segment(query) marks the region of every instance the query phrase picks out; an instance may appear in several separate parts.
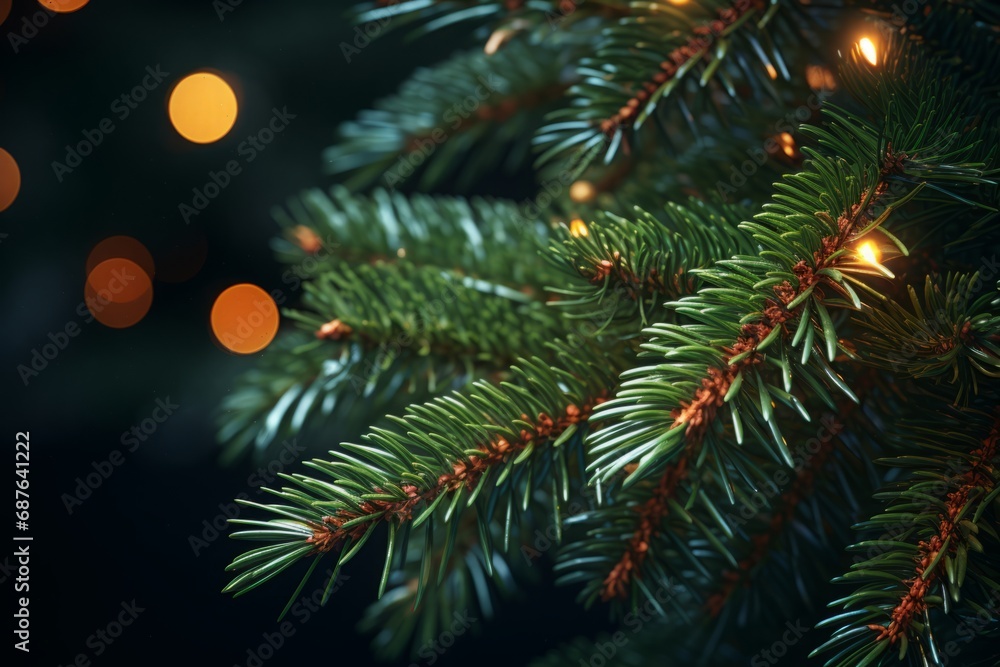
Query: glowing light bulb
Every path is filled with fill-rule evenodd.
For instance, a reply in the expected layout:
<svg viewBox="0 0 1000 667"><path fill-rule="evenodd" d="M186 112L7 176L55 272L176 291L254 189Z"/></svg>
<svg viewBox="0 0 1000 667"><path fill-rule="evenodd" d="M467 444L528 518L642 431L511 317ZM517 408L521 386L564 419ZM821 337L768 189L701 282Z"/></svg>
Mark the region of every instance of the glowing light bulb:
<svg viewBox="0 0 1000 667"><path fill-rule="evenodd" d="M874 265L880 264L881 254L877 246L870 242L864 242L859 246L858 251L859 255L867 262Z"/></svg>
<svg viewBox="0 0 1000 667"><path fill-rule="evenodd" d="M872 40L868 37L864 37L858 42L858 46L864 58L873 66L878 64L878 56L876 47Z"/></svg>
<svg viewBox="0 0 1000 667"><path fill-rule="evenodd" d="M596 188L588 181L584 180L580 180L573 183L570 187L569 193L572 201L582 203L591 201L596 195Z"/></svg>
<svg viewBox="0 0 1000 667"><path fill-rule="evenodd" d="M589 236L589 230L586 224L581 219L577 218L572 220L570 226L570 232L575 237L584 237Z"/></svg>

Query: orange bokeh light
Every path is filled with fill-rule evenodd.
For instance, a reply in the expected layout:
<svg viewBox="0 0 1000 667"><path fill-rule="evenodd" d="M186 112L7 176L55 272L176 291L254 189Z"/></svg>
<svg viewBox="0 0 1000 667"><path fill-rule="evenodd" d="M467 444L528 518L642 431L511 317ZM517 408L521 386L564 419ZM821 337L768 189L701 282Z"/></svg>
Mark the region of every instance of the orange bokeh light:
<svg viewBox="0 0 1000 667"><path fill-rule="evenodd" d="M261 288L255 285L244 283L230 286L218 296L212 308L210 318L212 331L217 341L228 350L240 354L253 354L267 347L275 337L279 323L279 315L277 306L269 294Z"/></svg>
<svg viewBox="0 0 1000 667"><path fill-rule="evenodd" d="M0 25L4 22L8 16L11 10L12 6L12 0L0 0Z"/></svg>
<svg viewBox="0 0 1000 667"><path fill-rule="evenodd" d="M92 272L97 265L107 260L118 258L127 259L138 265L149 278L153 278L155 274L155 268L152 256L146 247L139 241L129 236L117 235L105 239L94 246L89 255L86 264L86 271L88 275Z"/></svg>
<svg viewBox="0 0 1000 667"><path fill-rule="evenodd" d="M146 315L152 303L153 292L151 279L139 264L124 258L112 258L101 262L88 272L85 288L85 297L88 308L96 320L111 328L127 328L137 323Z"/></svg>
<svg viewBox="0 0 1000 667"><path fill-rule="evenodd" d="M235 123L238 110L238 104L236 96L230 85L219 76L208 72L199 72L187 76L177 83L170 95L168 105L168 113L172 124L179 134L193 143L212 143L224 137L231 129Z"/></svg>
<svg viewBox="0 0 1000 667"><path fill-rule="evenodd" d="M17 196L20 188L21 180L20 171L16 162L12 156L5 150L0 147L0 212L4 211L13 203Z"/></svg>
<svg viewBox="0 0 1000 667"><path fill-rule="evenodd" d="M39 0L40 5L56 13L68 13L76 11L88 4L89 0Z"/></svg>

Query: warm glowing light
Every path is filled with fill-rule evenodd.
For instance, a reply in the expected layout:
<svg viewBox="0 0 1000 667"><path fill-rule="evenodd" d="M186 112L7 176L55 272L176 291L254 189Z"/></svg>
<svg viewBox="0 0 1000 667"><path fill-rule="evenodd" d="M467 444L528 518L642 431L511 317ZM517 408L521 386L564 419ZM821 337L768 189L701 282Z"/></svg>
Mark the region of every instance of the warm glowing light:
<svg viewBox="0 0 1000 667"><path fill-rule="evenodd" d="M859 255L867 262L874 265L880 264L881 254L877 246L870 242L864 242L859 246L858 251Z"/></svg>
<svg viewBox="0 0 1000 667"><path fill-rule="evenodd" d="M93 247L89 255L86 264L86 271L88 275L92 272L97 265L111 259L126 259L138 265L149 278L155 277L155 266L152 256L146 247L139 241L129 236L119 235L106 238Z"/></svg>
<svg viewBox="0 0 1000 667"><path fill-rule="evenodd" d="M581 219L577 218L572 220L570 226L570 232L575 237L584 237L589 236L589 230L586 224Z"/></svg>
<svg viewBox="0 0 1000 667"><path fill-rule="evenodd" d="M825 67L818 65L811 65L806 67L806 74L808 85L814 90L822 90L831 91L835 90L837 86L836 79L832 71Z"/></svg>
<svg viewBox="0 0 1000 667"><path fill-rule="evenodd" d="M1 25L8 16L11 10L12 6L12 0L0 0L0 23Z"/></svg>
<svg viewBox="0 0 1000 667"><path fill-rule="evenodd" d="M688 0L668 0L669 3L674 5L677 6L682 6L688 3L690 1Z"/></svg>
<svg viewBox="0 0 1000 667"><path fill-rule="evenodd" d="M20 189L21 179L19 167L13 157L5 150L0 147L0 212L6 210L16 199Z"/></svg>
<svg viewBox="0 0 1000 667"><path fill-rule="evenodd" d="M504 28L495 30L490 36L484 48L485 55L494 55L499 49L502 46L515 36L516 32L513 30Z"/></svg>
<svg viewBox="0 0 1000 667"><path fill-rule="evenodd" d="M190 141L201 144L214 142L220 139L230 131L236 121L238 106L236 96L229 84L217 75L207 72L198 72L182 79L171 92L168 105L168 111L171 122L179 134Z"/></svg>
<svg viewBox="0 0 1000 667"><path fill-rule="evenodd" d="M308 254L317 254L323 245L321 238L317 235L313 229L305 225L298 225L292 229L292 234L302 250Z"/></svg>
<svg viewBox="0 0 1000 667"><path fill-rule="evenodd" d="M244 283L229 287L218 296L212 308L210 317L211 327L216 340L226 349L239 354L253 354L267 347L273 340L277 332L279 321L279 315L277 307L271 296L258 286Z"/></svg>
<svg viewBox="0 0 1000 667"><path fill-rule="evenodd" d="M782 132L778 137L780 146L785 154L789 157L795 158L796 153L796 148L793 136L787 132Z"/></svg>
<svg viewBox="0 0 1000 667"><path fill-rule="evenodd" d="M40 4L47 9L57 13L68 13L76 11L88 4L89 0L39 0Z"/></svg>
<svg viewBox="0 0 1000 667"><path fill-rule="evenodd" d="M580 180L573 183L570 187L569 194L572 201L580 203L588 202L594 199L597 193L593 184L585 180Z"/></svg>
<svg viewBox="0 0 1000 667"><path fill-rule="evenodd" d="M871 39L867 37L864 37L858 42L858 46L865 59L872 65L877 65L878 59L877 51L875 45Z"/></svg>
<svg viewBox="0 0 1000 667"><path fill-rule="evenodd" d="M765 66L769 76L772 80L777 79L778 74L775 68L772 64L768 63Z"/></svg>
<svg viewBox="0 0 1000 667"><path fill-rule="evenodd" d="M98 263L88 273L84 289L85 301L90 312L96 320L111 328L127 328L139 322L147 313L152 303L153 295L152 283L150 278L139 264L124 258L111 258Z"/></svg>

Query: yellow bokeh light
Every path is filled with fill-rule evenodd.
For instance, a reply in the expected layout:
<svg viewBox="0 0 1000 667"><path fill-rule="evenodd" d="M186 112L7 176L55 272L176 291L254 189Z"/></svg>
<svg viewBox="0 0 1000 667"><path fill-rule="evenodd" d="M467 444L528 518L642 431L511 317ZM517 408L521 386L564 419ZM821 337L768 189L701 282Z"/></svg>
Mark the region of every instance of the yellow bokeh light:
<svg viewBox="0 0 1000 667"><path fill-rule="evenodd" d="M16 199L20 189L21 181L20 171L16 161L6 150L0 148L0 212L6 210Z"/></svg>
<svg viewBox="0 0 1000 667"><path fill-rule="evenodd" d="M252 354L260 351L269 345L277 333L279 322L279 313L273 298L263 289L255 285L244 283L230 286L218 296L212 308L210 318L212 331L217 341L228 350L240 354Z"/></svg>
<svg viewBox="0 0 1000 667"><path fill-rule="evenodd" d="M765 66L769 76L772 80L777 79L778 74L775 68L772 64L768 63Z"/></svg>
<svg viewBox="0 0 1000 667"><path fill-rule="evenodd" d="M575 237L584 237L589 236L589 229L582 219L577 218L572 220L570 226L570 232Z"/></svg>
<svg viewBox="0 0 1000 667"><path fill-rule="evenodd" d="M778 137L780 146L785 154L789 157L795 158L796 153L796 148L793 136L787 132L782 132Z"/></svg>
<svg viewBox="0 0 1000 667"><path fill-rule="evenodd" d="M859 246L858 251L859 255L867 262L870 264L880 264L881 254L877 246L870 242L864 242Z"/></svg>
<svg viewBox="0 0 1000 667"><path fill-rule="evenodd" d="M187 76L177 83L169 96L168 111L171 122L179 134L193 143L205 144L214 142L225 136L232 128L237 118L238 104L236 96L229 84L217 75L207 72L199 72Z"/></svg>
<svg viewBox="0 0 1000 667"><path fill-rule="evenodd" d="M570 187L569 194L572 201L582 203L591 201L597 194L596 189L590 181L582 180L574 182Z"/></svg>
<svg viewBox="0 0 1000 667"><path fill-rule="evenodd" d="M872 65L877 65L878 61L878 56L876 47L872 40L868 37L864 37L858 42L858 46L864 58Z"/></svg>
<svg viewBox="0 0 1000 667"><path fill-rule="evenodd" d="M68 13L77 11L88 4L89 0L39 0L41 6L54 12L59 13Z"/></svg>
<svg viewBox="0 0 1000 667"><path fill-rule="evenodd" d="M690 1L688 0L668 0L669 3L674 5L677 6L681 6L685 5Z"/></svg>

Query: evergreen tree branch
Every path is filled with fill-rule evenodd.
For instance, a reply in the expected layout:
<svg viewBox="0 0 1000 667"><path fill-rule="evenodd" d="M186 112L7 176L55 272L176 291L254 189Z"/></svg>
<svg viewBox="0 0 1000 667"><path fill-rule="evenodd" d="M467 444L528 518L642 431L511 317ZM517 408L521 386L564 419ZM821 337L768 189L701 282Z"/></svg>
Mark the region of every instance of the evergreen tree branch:
<svg viewBox="0 0 1000 667"><path fill-rule="evenodd" d="M272 212L285 234L273 243L278 259L292 266L283 278L294 287L344 262L354 265L379 261L438 267L444 271L502 285L540 296L543 287L554 282L558 274L537 261L537 255L549 242L549 229L539 221L525 217L513 202L475 197L470 199L416 194L408 195L377 189L367 195L353 194L343 187L335 186L327 193L317 189L308 190Z"/></svg>
<svg viewBox="0 0 1000 667"><path fill-rule="evenodd" d="M510 171L524 164L530 153L530 135L541 123L545 111L562 96L567 84L560 78L566 52L558 38L530 46L517 40L493 56L477 51L462 52L435 67L418 69L394 96L376 102L374 109L341 126L337 142L323 153L329 174L351 174L345 184L353 191L379 181L387 188L412 187L424 191L449 180L460 190L467 190L481 177L501 167Z"/></svg>
<svg viewBox="0 0 1000 667"><path fill-rule="evenodd" d="M998 542L990 507L1000 491L1000 474L997 467L1000 438L1000 413L979 413L968 410L948 417L959 430L942 432L940 416L937 421L914 421L906 434L909 454L890 462L897 466L915 468L917 474L878 495L889 502L883 512L858 528L872 530L898 525L906 527L890 542L860 542L855 549L878 548L877 554L857 563L840 581L860 585L854 593L833 603L846 609L861 607L829 619L820 625L841 625L831 639L813 653L836 652L826 665L884 664L888 650L896 649L901 661L911 645L919 647L920 661L939 663L934 630L931 612L940 609L947 616L969 586L965 578L978 579L990 590L1000 593L1000 585L977 570L975 553L985 550L981 538L994 550Z"/></svg>
<svg viewBox="0 0 1000 667"><path fill-rule="evenodd" d="M371 445L342 445L345 451L332 451L333 460L308 463L321 477L281 475L294 486L271 492L288 504L253 506L283 517L269 521L233 520L252 529L232 534L236 538L278 542L272 546L258 547L235 559L229 569L242 572L225 589L239 595L255 588L303 558L336 553L338 569L356 555L378 526L388 524L389 546L380 592L384 591L393 560L395 535L421 527L432 535L436 525L450 526L453 539L457 519L474 506L485 553L492 553L488 527L497 507L505 504L504 539L509 542L515 503L526 512L537 486L550 486L555 498L568 494L569 464L579 447L580 437L592 409L614 385L615 369L621 367L621 360L595 350L592 343L577 341L557 344L559 368L549 366L539 359L526 360L512 370L513 380L498 387L479 381L468 391L409 408L394 430L375 429L365 438ZM431 577L428 567L432 553L425 551L419 581L418 602ZM445 549L445 561L454 543L450 538ZM434 545L432 536L424 544Z"/></svg>
<svg viewBox="0 0 1000 667"><path fill-rule="evenodd" d="M631 135L667 101L677 99L683 116L693 123L693 116L681 93L690 79L693 98L708 95L703 90L713 80L719 79L726 94L735 100L736 81L742 79L767 94L780 97L771 84L779 75L790 78L783 56L765 30L785 0L708 0L681 11L664 2L642 3L642 12L625 18L607 29L595 56L582 60L577 69L581 80L569 92L577 97L572 104L551 114L552 123L541 129L535 139L541 153L536 163L543 164L571 150L578 172L601 154L608 163L621 147L630 151ZM760 71L748 65L750 59L760 61Z"/></svg>

